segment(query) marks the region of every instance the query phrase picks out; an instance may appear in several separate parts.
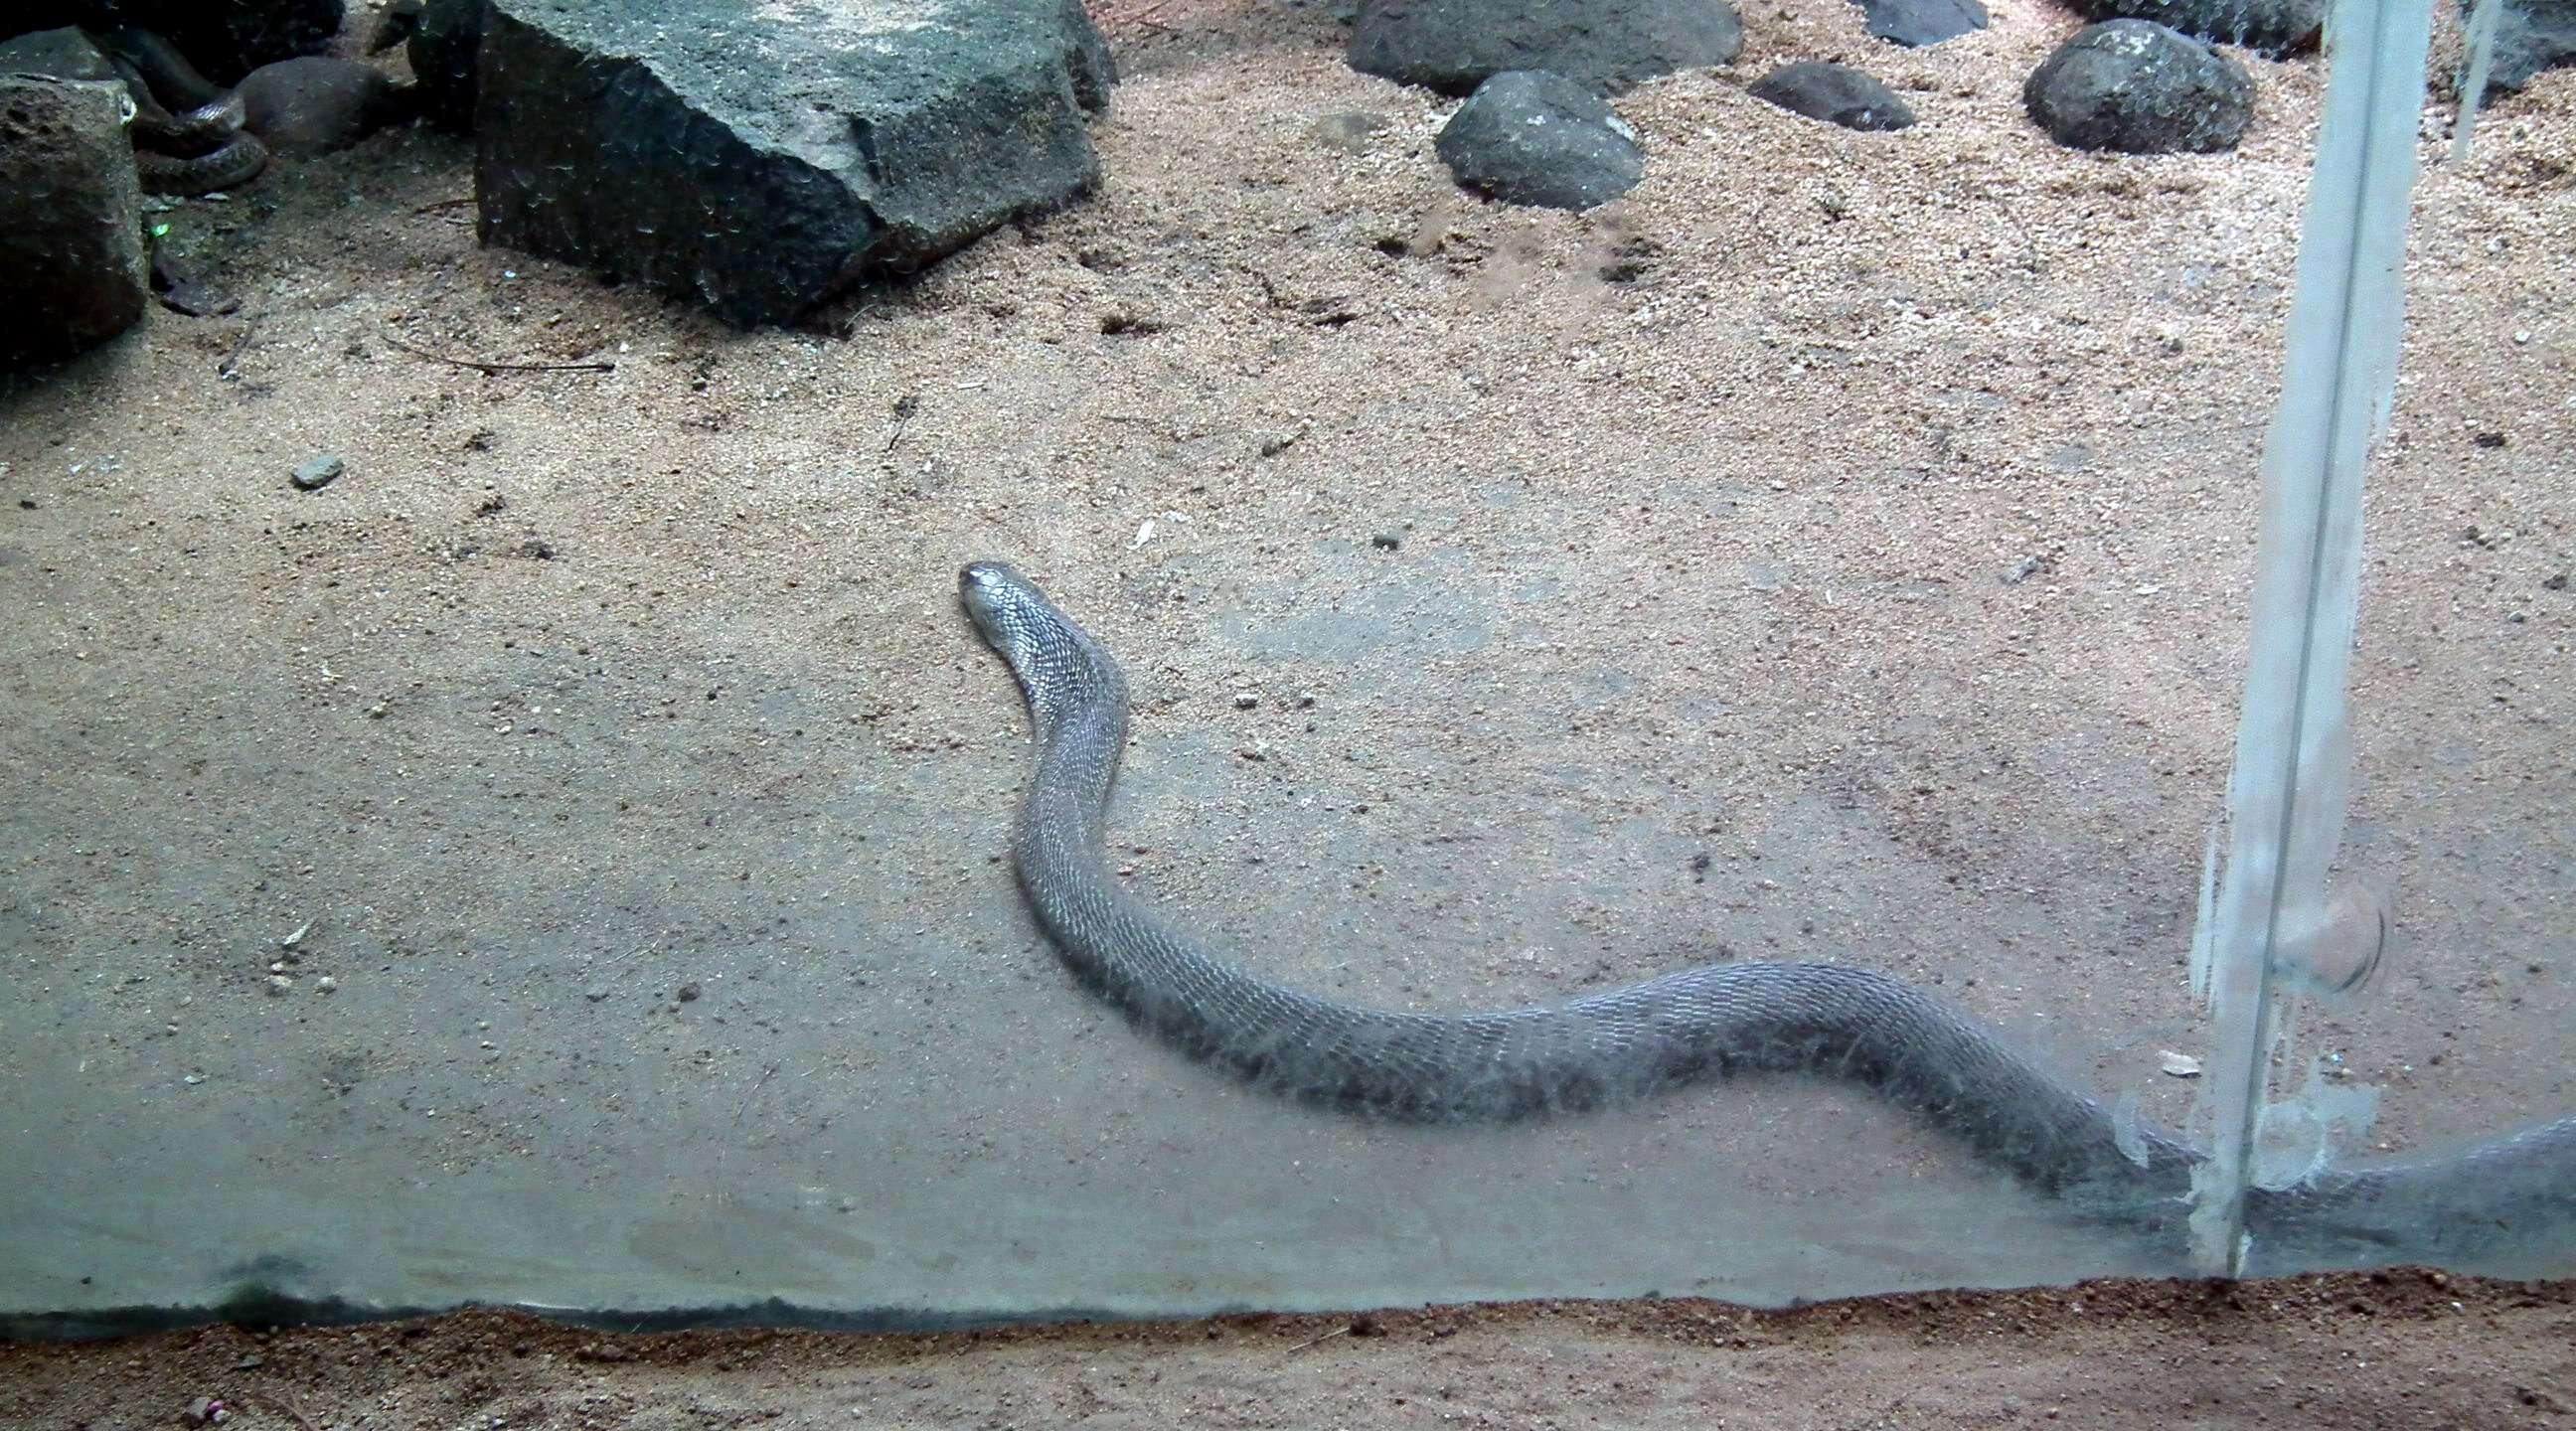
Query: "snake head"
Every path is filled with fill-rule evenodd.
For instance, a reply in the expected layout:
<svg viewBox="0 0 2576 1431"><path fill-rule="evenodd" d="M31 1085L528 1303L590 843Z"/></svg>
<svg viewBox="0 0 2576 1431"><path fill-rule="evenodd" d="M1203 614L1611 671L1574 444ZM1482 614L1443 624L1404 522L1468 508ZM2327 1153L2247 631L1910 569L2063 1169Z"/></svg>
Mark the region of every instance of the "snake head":
<svg viewBox="0 0 2576 1431"><path fill-rule="evenodd" d="M968 613L988 642L1004 650L1008 629L1015 624L1013 612L1025 609L1025 596L1034 594L1034 588L1010 566L996 562L974 562L962 567L959 577L960 597Z"/></svg>
<svg viewBox="0 0 2576 1431"><path fill-rule="evenodd" d="M1123 722L1126 704L1124 678L1113 660L1036 586L1010 566L996 562L974 562L962 568L959 578L960 600L982 636L1007 663L1022 686L1042 730L1079 708L1107 713L1113 724Z"/></svg>
<svg viewBox="0 0 2576 1431"><path fill-rule="evenodd" d="M1036 667L1047 662L1043 654L1066 623L1035 585L1008 564L978 561L964 566L959 575L960 600L979 632L1025 682Z"/></svg>

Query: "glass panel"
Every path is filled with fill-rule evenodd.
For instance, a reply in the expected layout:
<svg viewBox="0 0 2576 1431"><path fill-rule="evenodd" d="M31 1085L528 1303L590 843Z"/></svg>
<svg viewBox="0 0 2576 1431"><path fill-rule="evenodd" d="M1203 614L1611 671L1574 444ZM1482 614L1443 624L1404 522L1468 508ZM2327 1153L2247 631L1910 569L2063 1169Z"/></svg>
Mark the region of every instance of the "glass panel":
<svg viewBox="0 0 2576 1431"><path fill-rule="evenodd" d="M2423 185L2413 246L2409 366L2373 479L2355 689L2356 799L2327 904L2294 921L2275 963L2277 998L2296 1006L2272 1073L2282 1100L2263 1111L2257 1175L2287 1183L2329 1149L2359 1180L2328 1195L2370 1209L2352 1221L2372 1234L2337 1245L2252 1245L2254 1265L2277 1269L2419 1260L2509 1275L2563 1275L2576 1265L2576 1117L2561 1033L2576 1009L2552 965L2565 940L2567 763L2551 735L2567 656L2548 602L2564 584L2566 484L2550 482L2570 407L2564 369L2532 330L2553 278L2504 278L2553 242L2530 228L2518 190L2557 142L2530 122L2532 97L2507 100ZM2359 180L2392 186L2418 140L2408 76L2389 126L2405 143Z"/></svg>

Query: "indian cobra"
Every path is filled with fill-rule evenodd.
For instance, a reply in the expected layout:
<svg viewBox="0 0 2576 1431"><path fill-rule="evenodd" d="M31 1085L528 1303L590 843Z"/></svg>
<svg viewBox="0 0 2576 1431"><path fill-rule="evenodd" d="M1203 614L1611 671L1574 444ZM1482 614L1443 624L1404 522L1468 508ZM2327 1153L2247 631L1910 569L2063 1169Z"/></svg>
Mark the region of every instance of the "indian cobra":
<svg viewBox="0 0 2576 1431"><path fill-rule="evenodd" d="M157 193L200 194L237 186L257 176L268 163L269 153L258 138L244 130L245 106L239 94L207 81L168 40L146 30L127 28L107 31L96 37L135 103L133 126L138 170L145 188Z"/></svg>
<svg viewBox="0 0 2576 1431"><path fill-rule="evenodd" d="M964 609L1019 680L1032 718L1037 761L1013 837L1016 874L1032 911L1074 973L1143 1028L1265 1090L1368 1114L1418 1121L1503 1121L1597 1107L1700 1081L1750 1073L1807 1074L1852 1082L1929 1120L1996 1165L2081 1212L2178 1238L2205 1152L2176 1133L2115 1112L2026 1057L1948 1001L1877 970L1817 962L1732 962L1690 968L1553 1005L1451 1013L1391 1011L1338 1001L1276 983L1212 953L1132 898L1109 874L1102 851L1106 809L1126 735L1128 702L1123 672L1103 647L1017 571L997 563L972 563L959 576ZM2563 1259L2576 1224L2576 1115L2440 1156L2327 1168L2288 1186L2251 1191L2244 1226L2257 1247L2316 1260L2383 1261L2536 1247Z"/></svg>

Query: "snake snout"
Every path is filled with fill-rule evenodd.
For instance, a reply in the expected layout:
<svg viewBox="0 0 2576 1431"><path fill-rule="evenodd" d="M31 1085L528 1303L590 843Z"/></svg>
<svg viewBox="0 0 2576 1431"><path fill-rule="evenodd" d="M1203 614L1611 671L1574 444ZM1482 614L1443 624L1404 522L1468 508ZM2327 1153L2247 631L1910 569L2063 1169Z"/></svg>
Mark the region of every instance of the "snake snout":
<svg viewBox="0 0 2576 1431"><path fill-rule="evenodd" d="M961 597L971 610L996 603L1002 594L1011 584L1010 569L998 563L978 561L965 565L959 572L959 586Z"/></svg>
<svg viewBox="0 0 2576 1431"><path fill-rule="evenodd" d="M976 625L989 639L998 640L1008 624L1005 617L1017 594L1026 589L1026 583L1007 565L996 562L979 561L967 564L960 570L959 583L961 602Z"/></svg>

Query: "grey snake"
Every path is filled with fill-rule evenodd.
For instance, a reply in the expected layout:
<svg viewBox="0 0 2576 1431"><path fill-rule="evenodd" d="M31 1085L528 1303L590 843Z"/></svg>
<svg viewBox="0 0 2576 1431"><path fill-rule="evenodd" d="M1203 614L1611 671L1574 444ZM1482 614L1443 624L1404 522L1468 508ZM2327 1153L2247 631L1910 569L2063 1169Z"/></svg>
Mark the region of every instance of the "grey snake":
<svg viewBox="0 0 2576 1431"><path fill-rule="evenodd" d="M1370 1115L1422 1122L1499 1122L1599 1107L1698 1082L1749 1074L1805 1074L1852 1083L1928 1120L1995 1166L2082 1214L2179 1240L2206 1152L2177 1133L2116 1112L2027 1057L1945 999L1880 971L1823 962L1729 962L1689 968L1551 1005L1445 1013L1395 1011L1339 1001L1277 983L1208 950L1129 895L1110 874L1102 850L1107 805L1127 734L1125 677L1108 651L1025 578L1001 563L973 563L960 572L961 600L973 623L1014 672L1032 717L1036 765L1012 835L1015 872L1029 907L1074 974L1146 1031L1266 1091ZM2576 1229L2576 1116L2564 1117L2440 1155L2332 1166L2288 1186L2251 1190L2243 1225L2255 1248L2311 1265L2493 1257L2535 1248L2563 1260Z"/></svg>

